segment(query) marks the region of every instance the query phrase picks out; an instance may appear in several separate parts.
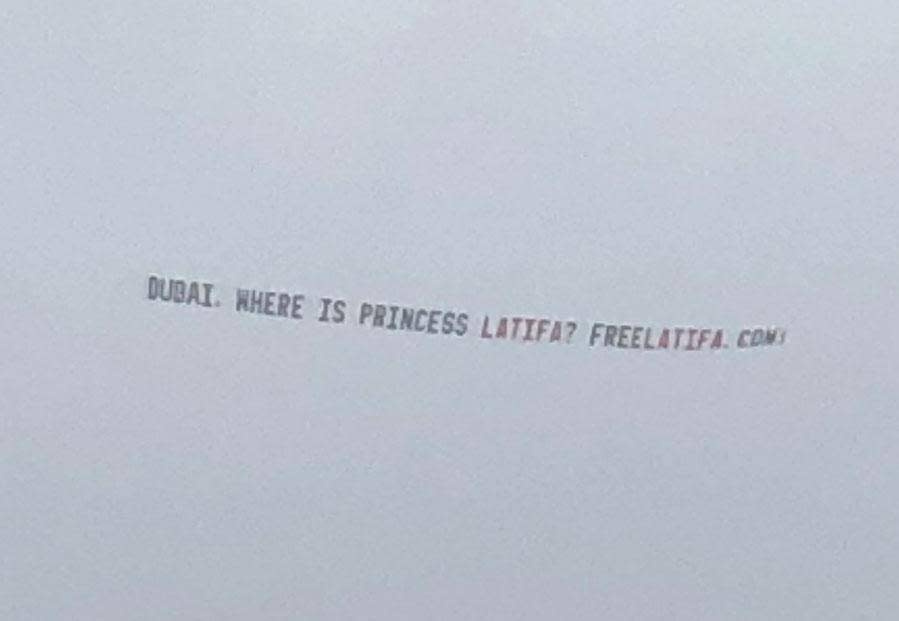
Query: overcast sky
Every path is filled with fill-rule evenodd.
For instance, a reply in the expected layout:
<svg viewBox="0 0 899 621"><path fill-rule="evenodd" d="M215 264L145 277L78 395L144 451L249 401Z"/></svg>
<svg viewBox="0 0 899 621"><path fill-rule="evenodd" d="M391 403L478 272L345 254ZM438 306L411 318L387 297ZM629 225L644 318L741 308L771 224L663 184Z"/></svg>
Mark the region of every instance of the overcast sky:
<svg viewBox="0 0 899 621"><path fill-rule="evenodd" d="M11 2L0 7L0 310L4 321L0 384L0 618L14 620L71 619L892 619L899 608L899 377L898 370L899 11L894 2L677 3L343 2ZM749 351L639 352L574 346L480 340L475 324L462 339L355 326L355 310L364 300L461 311L663 326L784 326L786 345ZM235 286L304 293L311 309L303 321L239 314L232 310ZM149 273L214 282L221 308L186 307L146 300ZM339 327L313 321L320 296L346 298L351 320Z"/></svg>

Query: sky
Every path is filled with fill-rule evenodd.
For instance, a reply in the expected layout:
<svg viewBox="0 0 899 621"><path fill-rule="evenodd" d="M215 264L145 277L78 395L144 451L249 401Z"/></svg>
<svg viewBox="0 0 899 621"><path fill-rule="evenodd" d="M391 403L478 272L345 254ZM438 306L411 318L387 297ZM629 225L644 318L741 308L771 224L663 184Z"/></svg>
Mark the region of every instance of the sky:
<svg viewBox="0 0 899 621"><path fill-rule="evenodd" d="M681 3L267 2L10 2L0 7L0 311L4 319L0 371L0 619L891 619L899 607L899 459L897 323L899 140L899 8L888 2ZM731 341L743 327L780 326L788 331L784 346L716 351L628 351L585 344L591 323L725 327ZM468 312L472 326L463 338L358 326L362 302ZM575 319L579 333L571 346L479 338L483 315ZM235 288L286 291L307 296L302 321L235 312ZM202 308L148 300L149 275L213 283L220 307ZM314 320L322 296L347 300L348 320L338 326Z"/></svg>

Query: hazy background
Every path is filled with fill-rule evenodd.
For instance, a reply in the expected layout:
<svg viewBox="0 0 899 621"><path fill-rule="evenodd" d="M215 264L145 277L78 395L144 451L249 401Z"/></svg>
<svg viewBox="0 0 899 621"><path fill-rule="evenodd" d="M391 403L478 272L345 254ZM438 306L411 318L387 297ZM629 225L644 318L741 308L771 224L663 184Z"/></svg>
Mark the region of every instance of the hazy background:
<svg viewBox="0 0 899 621"><path fill-rule="evenodd" d="M0 619L893 619L899 609L899 330L897 326L899 143L899 10L894 2L681 3L337 2L6 2L0 6L0 335ZM748 352L656 353L489 342L240 316L228 309L236 285L469 311L664 325L785 325L788 346ZM210 310L149 303L144 297L149 272L217 282L225 308Z"/></svg>

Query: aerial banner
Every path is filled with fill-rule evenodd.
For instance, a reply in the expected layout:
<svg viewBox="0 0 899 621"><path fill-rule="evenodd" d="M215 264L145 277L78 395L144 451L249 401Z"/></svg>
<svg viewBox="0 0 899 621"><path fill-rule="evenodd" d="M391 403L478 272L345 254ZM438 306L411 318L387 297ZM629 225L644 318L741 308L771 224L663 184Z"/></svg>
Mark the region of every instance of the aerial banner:
<svg viewBox="0 0 899 621"><path fill-rule="evenodd" d="M230 311L240 315L254 315L295 322L305 322L333 326L349 326L359 329L417 333L446 338L471 338L553 346L586 346L592 348L640 351L702 351L741 350L785 345L787 332L783 327L757 325L733 327L682 325L647 325L640 322L623 323L596 319L584 321L562 316L552 317L522 314L505 314L473 313L463 308L440 308L367 300L353 301L339 297L311 296L305 293L283 290L265 290L238 287L231 291ZM147 300L215 310L226 307L215 284L198 280L150 275L147 284Z"/></svg>

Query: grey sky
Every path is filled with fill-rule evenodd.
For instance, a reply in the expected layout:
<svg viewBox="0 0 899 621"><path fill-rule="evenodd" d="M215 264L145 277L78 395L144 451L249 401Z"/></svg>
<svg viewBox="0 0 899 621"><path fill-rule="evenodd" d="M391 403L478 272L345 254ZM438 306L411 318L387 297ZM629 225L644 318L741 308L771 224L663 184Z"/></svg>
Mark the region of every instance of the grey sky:
<svg viewBox="0 0 899 621"><path fill-rule="evenodd" d="M690 3L272 3L6 2L0 10L0 272L4 356L0 364L0 619L891 619L899 607L899 445L896 323L899 9L887 2ZM235 315L228 306L238 286L432 307L658 325L787 326L788 346L748 352L646 353L453 339ZM144 296L150 272L216 282L225 307L209 310L149 303Z"/></svg>

